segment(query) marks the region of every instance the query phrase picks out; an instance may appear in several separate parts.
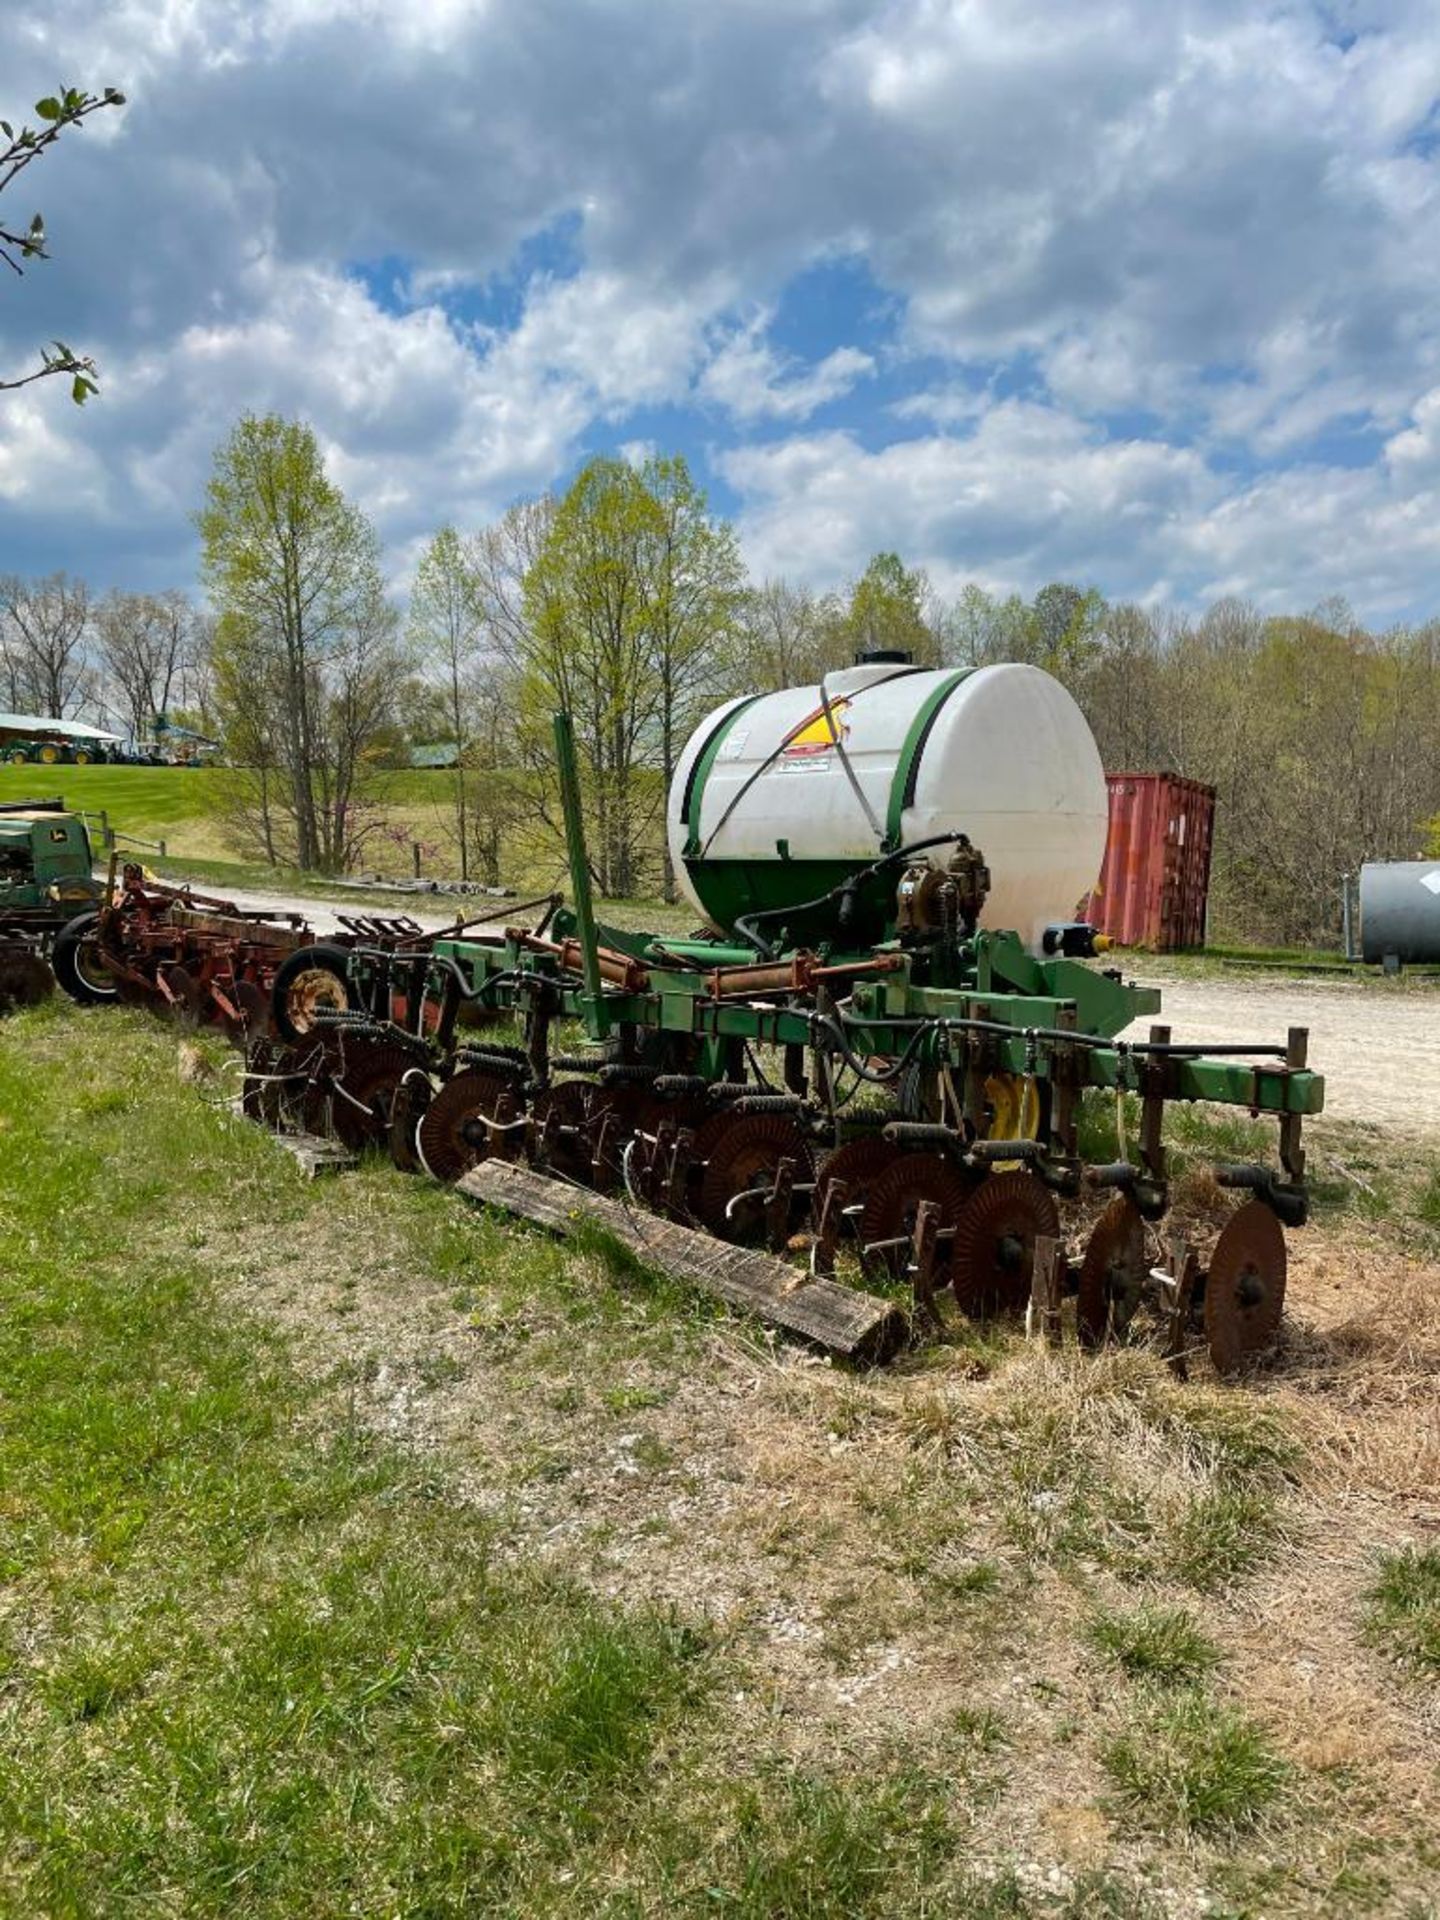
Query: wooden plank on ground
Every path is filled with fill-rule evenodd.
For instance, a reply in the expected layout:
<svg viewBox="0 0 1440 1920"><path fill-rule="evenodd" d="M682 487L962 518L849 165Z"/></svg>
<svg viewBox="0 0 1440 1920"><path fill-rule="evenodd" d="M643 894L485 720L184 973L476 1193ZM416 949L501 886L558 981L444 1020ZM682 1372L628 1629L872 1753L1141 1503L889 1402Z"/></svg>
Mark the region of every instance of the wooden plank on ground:
<svg viewBox="0 0 1440 1920"><path fill-rule="evenodd" d="M567 1238L583 1220L603 1228L650 1265L687 1282L833 1353L867 1365L890 1358L906 1338L907 1319L898 1305L827 1279L814 1279L780 1259L722 1242L707 1234L651 1215L615 1200L565 1184L517 1164L489 1158L460 1179L459 1190L473 1200L525 1218Z"/></svg>
<svg viewBox="0 0 1440 1920"><path fill-rule="evenodd" d="M310 1134L293 1134L277 1133L272 1135L278 1144L290 1154L308 1177L314 1178L321 1174L353 1169L359 1162L358 1154L334 1140Z"/></svg>

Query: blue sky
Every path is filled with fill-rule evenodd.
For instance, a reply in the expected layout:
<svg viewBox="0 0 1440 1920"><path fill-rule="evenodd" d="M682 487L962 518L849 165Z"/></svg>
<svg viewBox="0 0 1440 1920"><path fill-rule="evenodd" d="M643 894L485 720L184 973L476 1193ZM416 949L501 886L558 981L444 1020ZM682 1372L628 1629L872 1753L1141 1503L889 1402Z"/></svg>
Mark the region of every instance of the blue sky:
<svg viewBox="0 0 1440 1920"><path fill-rule="evenodd" d="M1277 609L1341 594L1377 622L1440 614L1440 8L1422 0L1086 0L434 0L53 0L0 18L1 113L12 119L57 82L123 87L130 104L68 139L25 186L47 215L55 259L0 287L0 368L19 372L55 333L100 359L103 396L80 412L54 384L0 397L0 571L69 570L100 588L194 585L193 524L213 450L243 408L277 409L314 423L335 476L376 522L397 587L440 523L475 529L603 450L682 451L739 532L753 571L840 586L879 548L896 548L946 595L968 581L1026 593L1057 576L1151 603L1194 607L1231 592Z"/></svg>

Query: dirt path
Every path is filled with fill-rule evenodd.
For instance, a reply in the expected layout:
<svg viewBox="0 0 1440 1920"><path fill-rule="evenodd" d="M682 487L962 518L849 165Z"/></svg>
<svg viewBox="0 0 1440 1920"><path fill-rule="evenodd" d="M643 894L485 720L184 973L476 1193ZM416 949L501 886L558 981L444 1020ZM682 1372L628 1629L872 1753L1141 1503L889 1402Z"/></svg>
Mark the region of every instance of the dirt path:
<svg viewBox="0 0 1440 1920"><path fill-rule="evenodd" d="M1177 1040L1213 1043L1253 1041L1283 1043L1289 1026L1306 1026L1310 1035L1310 1062L1326 1080L1326 1114L1334 1121L1371 1123L1416 1137L1440 1137L1440 996L1428 989L1398 990L1368 980L1316 981L1291 978L1182 980L1147 971L1145 977L1163 986L1164 1014ZM1149 1020L1131 1029L1132 1037L1142 1034Z"/></svg>

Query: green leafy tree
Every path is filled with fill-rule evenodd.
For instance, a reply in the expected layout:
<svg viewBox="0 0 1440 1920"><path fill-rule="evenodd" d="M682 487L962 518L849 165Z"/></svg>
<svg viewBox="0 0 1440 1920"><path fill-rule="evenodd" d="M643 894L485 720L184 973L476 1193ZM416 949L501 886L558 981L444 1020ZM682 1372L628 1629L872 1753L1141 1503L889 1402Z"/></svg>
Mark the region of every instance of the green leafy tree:
<svg viewBox="0 0 1440 1920"><path fill-rule="evenodd" d="M543 743L551 710L562 705L572 714L594 828L591 852L601 890L624 897L635 890L649 826L657 811L655 787L644 775L645 750L657 735L661 695L654 661L649 563L658 520L656 506L637 471L622 459L598 458L586 464L559 503L542 546L524 581L523 668L520 701L522 722L533 739Z"/></svg>
<svg viewBox="0 0 1440 1920"><path fill-rule="evenodd" d="M638 477L646 498L642 513L641 568L650 667L656 679L660 774L667 794L679 754L693 727L727 690L734 660L737 619L746 576L732 527L709 516L705 494L695 485L682 456L647 460ZM664 891L668 901L676 897L675 878L667 840L663 851Z"/></svg>
<svg viewBox="0 0 1440 1920"><path fill-rule="evenodd" d="M328 478L313 430L298 421L248 415L216 452L205 505L197 517L203 551L203 574L221 621L216 676L226 734L270 738L283 784L295 860L303 868L337 872L351 863L375 823L367 807L367 791L392 722L401 665L393 611L386 600L373 529Z"/></svg>
<svg viewBox="0 0 1440 1920"><path fill-rule="evenodd" d="M69 130L79 128L91 115L105 108L124 106L124 95L111 86L98 95L74 88L63 88L35 103L39 127L21 126L17 133L12 123L0 119L0 135L6 143L0 150L0 195L4 193ZM42 350L40 367L16 378L0 378L0 390L12 390L57 375L70 377L72 399L79 405L98 390L95 361L77 353L60 339ZM48 258L46 223L38 211L24 225L12 227L0 214L0 260L19 276L30 262Z"/></svg>
<svg viewBox="0 0 1440 1920"><path fill-rule="evenodd" d="M907 651L918 664L935 664L938 659L938 642L927 617L929 586L924 571L907 569L897 554L883 551L874 555L851 591L850 602L842 618L840 638L849 655L881 649Z"/></svg>

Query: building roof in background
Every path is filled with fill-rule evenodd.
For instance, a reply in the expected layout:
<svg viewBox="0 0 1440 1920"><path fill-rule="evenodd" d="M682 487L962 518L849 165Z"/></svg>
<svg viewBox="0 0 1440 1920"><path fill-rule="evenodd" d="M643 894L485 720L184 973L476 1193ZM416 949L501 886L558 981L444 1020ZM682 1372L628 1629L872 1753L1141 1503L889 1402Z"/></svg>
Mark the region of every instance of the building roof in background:
<svg viewBox="0 0 1440 1920"><path fill-rule="evenodd" d="M436 743L416 746L410 750L409 763L412 768L441 769L455 765L458 757L458 749L455 743Z"/></svg>
<svg viewBox="0 0 1440 1920"><path fill-rule="evenodd" d="M0 732L19 732L41 734L49 737L117 741L124 737L91 724L43 716L18 714L0 712Z"/></svg>

